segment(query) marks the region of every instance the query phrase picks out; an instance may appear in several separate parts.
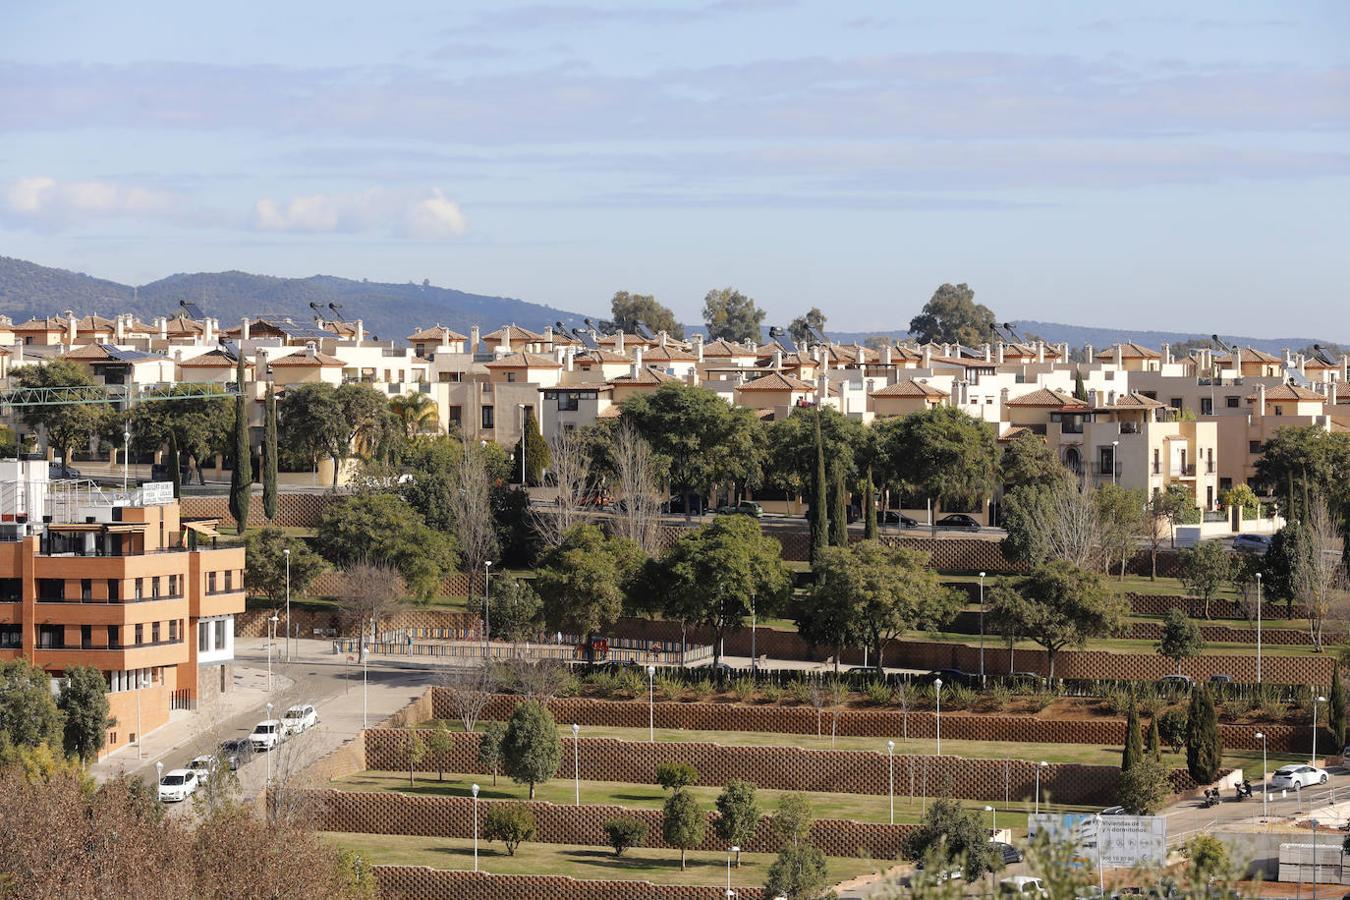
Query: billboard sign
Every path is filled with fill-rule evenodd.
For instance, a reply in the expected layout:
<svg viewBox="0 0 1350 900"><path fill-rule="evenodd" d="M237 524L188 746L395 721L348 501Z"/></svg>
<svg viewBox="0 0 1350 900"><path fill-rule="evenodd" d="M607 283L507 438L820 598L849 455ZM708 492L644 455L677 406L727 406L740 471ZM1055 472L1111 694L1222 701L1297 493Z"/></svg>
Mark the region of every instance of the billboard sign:
<svg viewBox="0 0 1350 900"><path fill-rule="evenodd" d="M1136 866L1163 865L1167 852L1166 818L1161 816L1100 815L1084 813L1028 815L1028 836L1033 839L1039 834L1047 834L1052 840L1072 842L1082 855L1096 866L1100 847L1102 866L1112 868L1131 868Z"/></svg>

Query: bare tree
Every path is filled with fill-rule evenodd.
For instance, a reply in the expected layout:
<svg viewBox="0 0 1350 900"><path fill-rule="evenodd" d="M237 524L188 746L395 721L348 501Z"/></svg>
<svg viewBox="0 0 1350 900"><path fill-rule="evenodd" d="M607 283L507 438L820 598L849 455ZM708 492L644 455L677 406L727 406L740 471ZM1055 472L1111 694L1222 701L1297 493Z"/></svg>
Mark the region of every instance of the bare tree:
<svg viewBox="0 0 1350 900"><path fill-rule="evenodd" d="M1306 520L1307 545L1297 554L1291 573L1293 594L1308 608L1312 643L1316 653L1323 650L1324 627L1328 618L1342 614L1347 605L1347 578L1341 556L1340 525L1338 518L1322 497L1309 504Z"/></svg>
<svg viewBox="0 0 1350 900"><path fill-rule="evenodd" d="M346 625L360 635L363 642L368 638L373 641L377 638L380 624L403 608L406 586L397 570L383 563L360 560L346 567L342 572L343 584L338 603Z"/></svg>
<svg viewBox="0 0 1350 900"><path fill-rule="evenodd" d="M530 507L533 524L545 549L558 546L569 529L592 518L591 509L588 505L591 489L592 458L589 446L575 429L566 429L549 441L552 461L549 476L556 493L554 503Z"/></svg>
<svg viewBox="0 0 1350 900"><path fill-rule="evenodd" d="M1057 491L1051 501L1049 520L1047 524L1047 541L1050 559L1063 560L1081 568L1097 571L1103 568L1103 548L1105 544L1099 508L1094 491L1070 484L1065 489Z"/></svg>
<svg viewBox="0 0 1350 900"><path fill-rule="evenodd" d="M548 658L533 660L521 657L516 657L498 664L498 678L501 685L526 698L545 702L564 693L565 689L574 683L575 677L564 663L557 659Z"/></svg>
<svg viewBox="0 0 1350 900"><path fill-rule="evenodd" d="M474 608L473 599L475 578L484 568L484 563L497 555L498 544L491 504L492 487L491 480L481 453L467 447L455 471L455 485L450 495L451 514L454 524L456 540L463 555L464 564L468 573L469 610Z"/></svg>
<svg viewBox="0 0 1350 900"><path fill-rule="evenodd" d="M497 667L484 660L484 665L474 665L468 669L447 670L441 678L441 685L454 716L462 723L465 732L472 732L499 687Z"/></svg>
<svg viewBox="0 0 1350 900"><path fill-rule="evenodd" d="M617 481L617 506L616 529L618 536L628 539L639 545L648 556L654 555L659 549L658 525L661 505L664 495L658 463L647 441L641 437L630 423L623 423L615 434L613 460Z"/></svg>

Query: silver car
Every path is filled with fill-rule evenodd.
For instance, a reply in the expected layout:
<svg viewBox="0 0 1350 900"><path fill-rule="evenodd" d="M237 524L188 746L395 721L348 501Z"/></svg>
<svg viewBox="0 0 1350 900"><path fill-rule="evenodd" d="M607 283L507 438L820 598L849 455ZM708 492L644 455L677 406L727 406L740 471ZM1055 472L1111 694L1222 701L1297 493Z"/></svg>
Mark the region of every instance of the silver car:
<svg viewBox="0 0 1350 900"><path fill-rule="evenodd" d="M1290 765L1282 767L1275 772L1271 781L1272 788L1277 790L1284 789L1300 789L1319 784L1326 784L1330 777L1326 770L1305 764L1301 765Z"/></svg>

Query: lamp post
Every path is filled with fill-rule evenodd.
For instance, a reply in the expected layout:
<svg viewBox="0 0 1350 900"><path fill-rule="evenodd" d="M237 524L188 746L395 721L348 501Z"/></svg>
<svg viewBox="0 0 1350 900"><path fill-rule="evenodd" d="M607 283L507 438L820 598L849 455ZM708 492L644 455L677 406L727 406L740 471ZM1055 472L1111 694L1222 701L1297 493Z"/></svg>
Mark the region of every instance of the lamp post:
<svg viewBox="0 0 1350 900"><path fill-rule="evenodd" d="M734 897L735 894L731 886L731 872L733 855L739 854L741 848L737 845L733 845L728 848L727 869L727 880L726 897Z"/></svg>
<svg viewBox="0 0 1350 900"><path fill-rule="evenodd" d="M936 704L936 755L941 756L941 691L943 683L940 677L935 679L933 683L935 688Z"/></svg>
<svg viewBox="0 0 1350 900"><path fill-rule="evenodd" d="M751 598L751 608L752 642L751 665L752 674L757 671L757 651L756 638L757 634L756 625L757 624L755 603L753 598Z"/></svg>
<svg viewBox="0 0 1350 900"><path fill-rule="evenodd" d="M1039 815L1040 792L1041 774L1042 770L1048 767L1048 762L1042 761L1037 764L1036 770L1035 787L1035 814Z"/></svg>
<svg viewBox="0 0 1350 900"><path fill-rule="evenodd" d="M1317 873L1317 828L1320 823L1316 818L1309 820L1312 833L1312 863L1313 867L1312 888L1312 899L1316 900L1318 880Z"/></svg>
<svg viewBox="0 0 1350 900"><path fill-rule="evenodd" d="M124 493L128 487L129 442L130 434L128 429L124 429L123 436L124 440L123 465L122 489Z"/></svg>
<svg viewBox="0 0 1350 900"><path fill-rule="evenodd" d="M979 580L979 601L980 605L979 622L980 637L979 652L981 687L985 686L984 618L985 609L984 596L984 580L986 576L986 572L981 571L978 576Z"/></svg>
<svg viewBox="0 0 1350 900"><path fill-rule="evenodd" d="M478 798L481 787L476 783L471 784L471 791L473 799L473 811L474 871L479 872L478 841Z"/></svg>
<svg viewBox="0 0 1350 900"><path fill-rule="evenodd" d="M143 754L142 750L143 744L141 716L141 693L139 681L139 675L137 675L136 700L136 714L137 720L136 725L137 731L136 735L137 751L137 759L143 758Z"/></svg>
<svg viewBox="0 0 1350 900"><path fill-rule="evenodd" d="M275 642L275 634L277 623L280 621L275 613L268 619L269 627L268 656L268 692L271 693L273 689L272 658L273 646Z"/></svg>
<svg viewBox="0 0 1350 900"><path fill-rule="evenodd" d="M996 813L996 808L991 805L984 806L984 811L991 813L991 829L997 836Z"/></svg>
<svg viewBox="0 0 1350 900"><path fill-rule="evenodd" d="M521 424L520 431L521 461L521 486L523 490L526 486L526 408L526 404L517 404L521 414L520 419Z"/></svg>
<svg viewBox="0 0 1350 900"><path fill-rule="evenodd" d="M164 767L163 762L157 761L155 767L157 775L156 782L157 786L162 780Z"/></svg>
<svg viewBox="0 0 1350 900"><path fill-rule="evenodd" d="M1117 483L1116 471L1117 471L1118 448L1119 442L1117 439L1112 442L1113 451L1111 461L1111 469L1112 483L1113 485Z"/></svg>
<svg viewBox="0 0 1350 900"><path fill-rule="evenodd" d="M579 807L580 803L579 786L579 724L573 722L572 727L572 732L574 740L574 776L575 798L575 805Z"/></svg>
<svg viewBox="0 0 1350 900"><path fill-rule="evenodd" d="M285 598L287 629L286 654L286 661L289 662L291 658L291 634L293 630L290 607L290 547L285 547L283 551L285 566Z"/></svg>
<svg viewBox="0 0 1350 900"><path fill-rule="evenodd" d="M1312 757L1310 761L1310 765L1316 765L1317 725L1317 710L1318 704L1327 702L1325 696L1318 695L1314 699L1313 705L1312 728Z"/></svg>
<svg viewBox="0 0 1350 900"><path fill-rule="evenodd" d="M654 675L656 670L654 665L649 664L647 667L647 672L649 680L649 743L654 743Z"/></svg>
<svg viewBox="0 0 1350 900"><path fill-rule="evenodd" d="M1262 574L1259 570L1256 574L1257 586L1257 604L1256 608L1257 616L1256 651L1256 681L1259 686L1262 682L1262 609L1263 593Z"/></svg>
<svg viewBox="0 0 1350 900"><path fill-rule="evenodd" d="M490 596L489 583L491 560L484 560L485 573L484 588L484 652L485 666L490 658Z"/></svg>
<svg viewBox="0 0 1350 900"><path fill-rule="evenodd" d="M273 745L268 748L266 756L267 761L266 768L266 776L264 797L266 789L270 787L271 777L271 763L272 755L271 751L279 739L280 733L280 727L278 723L272 723L271 727L275 729ZM265 704L266 712L266 720L271 721L272 717L273 704L269 702Z"/></svg>
<svg viewBox="0 0 1350 900"><path fill-rule="evenodd" d="M895 745L893 740L887 740L887 747L889 778L888 777L889 789L890 824L894 826L894 749Z"/></svg>
<svg viewBox="0 0 1350 900"><path fill-rule="evenodd" d="M1263 818L1268 818L1268 809L1269 789L1267 767L1267 739L1264 732L1257 732L1254 736L1262 741L1263 770L1262 775L1263 807Z"/></svg>
<svg viewBox="0 0 1350 900"><path fill-rule="evenodd" d="M370 650L369 646L365 646L362 655L363 679L363 690L362 694L363 710L363 729L368 728L368 659Z"/></svg>
<svg viewBox="0 0 1350 900"><path fill-rule="evenodd" d="M1096 849L1097 849L1099 882L1099 896L1105 897L1104 886L1104 871L1103 862L1104 848L1103 819L1099 812L1095 817L1097 830Z"/></svg>

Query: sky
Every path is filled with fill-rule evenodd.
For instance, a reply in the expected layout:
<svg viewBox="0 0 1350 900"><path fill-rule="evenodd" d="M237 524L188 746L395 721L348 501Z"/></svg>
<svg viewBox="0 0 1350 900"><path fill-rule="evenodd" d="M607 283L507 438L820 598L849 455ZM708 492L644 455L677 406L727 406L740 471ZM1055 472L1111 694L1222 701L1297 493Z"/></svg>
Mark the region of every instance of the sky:
<svg viewBox="0 0 1350 900"><path fill-rule="evenodd" d="M1350 340L1350 3L1058 2L849 3L800 0L652 0L643 3L299 0L222 4L8 0L0 43L0 253L136 284L179 272L237 269L283 276L329 274L383 281L416 281L602 313L615 290L651 293L693 323L708 289L733 285L756 300L778 324L818 305L837 330L902 329L941 282L967 282L1001 318L1262 335L1287 332Z"/></svg>

